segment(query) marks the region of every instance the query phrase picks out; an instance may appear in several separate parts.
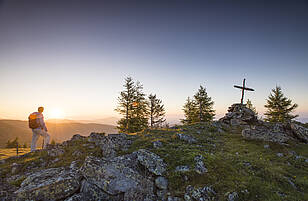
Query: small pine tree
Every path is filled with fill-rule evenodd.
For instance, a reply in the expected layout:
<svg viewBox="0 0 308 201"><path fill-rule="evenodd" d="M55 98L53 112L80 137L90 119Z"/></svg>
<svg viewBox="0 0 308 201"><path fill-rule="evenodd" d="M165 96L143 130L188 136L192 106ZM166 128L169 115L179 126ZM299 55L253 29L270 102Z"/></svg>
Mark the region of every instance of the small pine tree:
<svg viewBox="0 0 308 201"><path fill-rule="evenodd" d="M215 111L213 109L214 102L211 99L211 97L209 97L206 91L206 88L200 85L200 87L198 91L194 96L194 98L196 105L198 109L198 121L201 122L207 122L212 121L215 115Z"/></svg>
<svg viewBox="0 0 308 201"><path fill-rule="evenodd" d="M281 87L277 86L275 87L277 88L272 89L272 94L271 92L267 100L267 104L264 106L268 109L267 110L265 114L266 118L264 119L269 122L286 122L290 121L295 118L299 116L297 115L293 115L289 114L291 113L299 106L296 104L292 104L292 100L285 97L283 93L282 92Z"/></svg>
<svg viewBox="0 0 308 201"><path fill-rule="evenodd" d="M253 106L251 101L248 99L246 103L246 107L250 109L257 115L258 114L255 107Z"/></svg>
<svg viewBox="0 0 308 201"><path fill-rule="evenodd" d="M158 99L156 96L156 94L151 94L148 96L149 100L149 108L150 126L151 128L156 127L158 127L162 125L162 123L166 121L165 116L165 111L163 103L162 105L162 100Z"/></svg>
<svg viewBox="0 0 308 201"><path fill-rule="evenodd" d="M24 143L23 148L27 148L28 147L26 143Z"/></svg>
<svg viewBox="0 0 308 201"><path fill-rule="evenodd" d="M122 132L132 133L140 131L148 127L148 122L148 103L146 99L146 95L143 92L143 86L137 80L136 84L130 76L125 79L124 90L120 94L118 98L118 105L115 111L119 112L123 117L118 122L118 129Z"/></svg>
<svg viewBox="0 0 308 201"><path fill-rule="evenodd" d="M189 96L186 100L186 102L183 107L183 108L185 119L183 119L180 121L184 124L190 124L194 122L197 122L198 117L198 113L195 101L190 99L190 97Z"/></svg>
<svg viewBox="0 0 308 201"><path fill-rule="evenodd" d="M135 84L131 77L127 77L126 79L125 77L124 91L121 92L119 97L118 98L118 107L114 110L120 113L120 114L124 116L124 117L120 119L117 123L118 123L118 127L117 127L120 131L121 132L130 132L130 122L132 114L132 109L135 98L136 89L135 88Z"/></svg>
<svg viewBox="0 0 308 201"><path fill-rule="evenodd" d="M146 96L144 92L143 91L143 87L142 85L138 80L135 85L135 93L132 111L132 120L131 118L132 127L131 132L137 132L142 130L148 127L148 106L149 104L146 98Z"/></svg>

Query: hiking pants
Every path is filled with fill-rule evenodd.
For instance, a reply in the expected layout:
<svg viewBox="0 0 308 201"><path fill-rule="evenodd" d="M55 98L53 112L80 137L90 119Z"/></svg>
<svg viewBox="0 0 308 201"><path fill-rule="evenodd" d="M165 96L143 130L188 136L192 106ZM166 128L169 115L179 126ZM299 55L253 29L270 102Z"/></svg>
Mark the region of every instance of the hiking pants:
<svg viewBox="0 0 308 201"><path fill-rule="evenodd" d="M47 144L49 144L50 139L50 135L44 130L43 130L40 128L35 128L37 129L32 129L33 134L32 139L31 148L31 152L36 150L36 146L39 136L40 136L44 137L44 141L43 148L46 148Z"/></svg>

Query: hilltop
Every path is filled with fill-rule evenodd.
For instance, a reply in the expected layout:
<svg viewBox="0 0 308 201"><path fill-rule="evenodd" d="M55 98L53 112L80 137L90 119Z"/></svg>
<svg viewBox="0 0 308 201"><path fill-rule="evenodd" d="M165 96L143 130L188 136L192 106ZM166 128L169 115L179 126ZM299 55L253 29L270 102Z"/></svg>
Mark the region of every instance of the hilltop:
<svg viewBox="0 0 308 201"><path fill-rule="evenodd" d="M106 124L86 123L81 123L76 121L66 120L60 120L54 119L46 121L47 126L52 139L53 139L57 142L62 142L71 138L74 134L78 133L84 135L89 135L90 132L98 132L113 133L117 133L117 130L115 126ZM12 120L0 119L0 148L3 148L8 140L14 140L17 136L21 145L25 143L29 146L31 142L32 134L31 128L29 129L27 121L17 120Z"/></svg>
<svg viewBox="0 0 308 201"><path fill-rule="evenodd" d="M166 200L170 201L183 200L187 201L194 200L258 200L262 201L269 200L308 200L308 145L291 135L283 141L272 141L272 139L253 139L247 136L247 131L241 132L249 127L243 120L251 121L249 115L238 117L235 110L220 121L209 123L199 123L175 127L168 129L148 129L131 135L123 134L116 134L106 135L98 133L92 133L88 136L74 135L72 139L61 144L50 146L45 150L7 159L0 162L1 174L0 188L1 196L6 200L18 199L16 200L109 200ZM278 129L269 131L279 133Z"/></svg>

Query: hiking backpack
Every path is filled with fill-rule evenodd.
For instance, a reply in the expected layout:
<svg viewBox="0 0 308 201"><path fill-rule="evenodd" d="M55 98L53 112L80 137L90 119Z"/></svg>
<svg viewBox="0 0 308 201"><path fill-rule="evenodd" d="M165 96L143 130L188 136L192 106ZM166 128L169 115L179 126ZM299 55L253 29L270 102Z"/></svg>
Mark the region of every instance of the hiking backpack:
<svg viewBox="0 0 308 201"><path fill-rule="evenodd" d="M39 128L37 127L41 127L40 126L38 122L36 114L30 114L28 118L29 124L29 128L34 129Z"/></svg>

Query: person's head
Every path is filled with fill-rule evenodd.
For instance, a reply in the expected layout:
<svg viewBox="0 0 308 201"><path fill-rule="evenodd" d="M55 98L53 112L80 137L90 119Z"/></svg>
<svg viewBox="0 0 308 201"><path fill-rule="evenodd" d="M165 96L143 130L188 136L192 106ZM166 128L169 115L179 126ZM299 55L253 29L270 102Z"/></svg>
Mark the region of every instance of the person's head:
<svg viewBox="0 0 308 201"><path fill-rule="evenodd" d="M44 111L44 107L38 107L38 112L41 113Z"/></svg>

